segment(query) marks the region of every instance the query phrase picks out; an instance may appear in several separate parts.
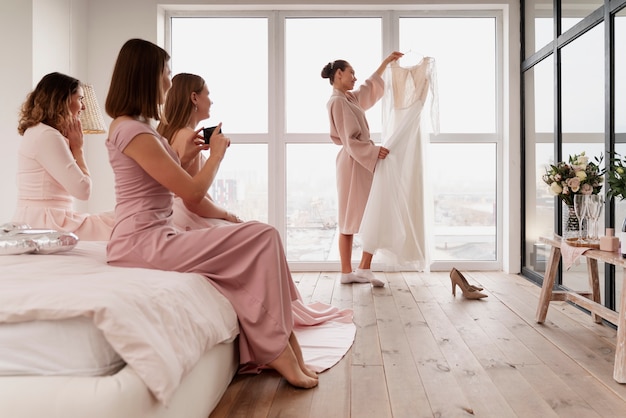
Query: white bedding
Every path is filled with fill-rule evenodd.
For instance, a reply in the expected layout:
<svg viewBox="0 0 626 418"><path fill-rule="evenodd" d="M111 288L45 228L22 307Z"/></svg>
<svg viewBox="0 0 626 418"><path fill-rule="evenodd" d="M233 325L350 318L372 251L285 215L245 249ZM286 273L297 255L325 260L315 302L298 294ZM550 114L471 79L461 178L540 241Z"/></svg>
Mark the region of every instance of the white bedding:
<svg viewBox="0 0 626 418"><path fill-rule="evenodd" d="M113 374L118 371L125 365L124 361L108 342L101 331L95 327L92 320L86 317L76 317L59 320L42 320L13 323L0 323L0 376L101 376Z"/></svg>
<svg viewBox="0 0 626 418"><path fill-rule="evenodd" d="M12 323L37 320L53 320L85 317L91 320L107 341L160 402L167 406L180 383L206 351L220 343L232 341L238 333L237 318L232 306L215 288L200 275L134 268L113 267L106 264L105 242L80 242L72 251L50 255L30 254L0 256L0 322Z"/></svg>

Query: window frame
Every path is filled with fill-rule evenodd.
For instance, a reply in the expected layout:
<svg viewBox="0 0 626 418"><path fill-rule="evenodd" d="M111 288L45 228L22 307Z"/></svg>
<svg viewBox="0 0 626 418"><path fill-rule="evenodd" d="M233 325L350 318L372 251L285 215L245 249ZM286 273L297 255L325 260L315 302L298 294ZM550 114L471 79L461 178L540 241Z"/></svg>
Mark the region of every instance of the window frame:
<svg viewBox="0 0 626 418"><path fill-rule="evenodd" d="M166 50L171 50L171 19L181 17L264 17L268 19L269 58L268 81L268 109L275 109L268 116L268 134L228 134L234 142L245 144L261 143L268 145L268 222L277 228L282 237L286 237L286 144L328 144L328 134L287 133L285 127L285 100L283 80L285 75L284 43L285 29L284 20L290 18L333 18L378 17L382 19L383 49L389 51L397 49L399 31L397 23L400 18L410 17L442 18L457 17L486 17L495 19L495 50L496 132L485 134L441 134L430 137L430 143L491 143L496 145L496 259L492 261L431 261L430 270L447 270L452 267L481 270L501 270L503 262L504 183L510 174L504 174L504 109L508 107L505 102L504 79L504 5L500 8L496 6L463 5L464 9L454 5L433 5L360 5L344 6L336 5L305 6L281 5L278 11L275 6L250 5L246 6L223 5L163 6L163 45ZM290 268L294 271L337 271L340 266L338 261L303 262L290 261ZM380 141L380 132L374 132L372 138L376 141ZM373 269L383 268L374 258Z"/></svg>

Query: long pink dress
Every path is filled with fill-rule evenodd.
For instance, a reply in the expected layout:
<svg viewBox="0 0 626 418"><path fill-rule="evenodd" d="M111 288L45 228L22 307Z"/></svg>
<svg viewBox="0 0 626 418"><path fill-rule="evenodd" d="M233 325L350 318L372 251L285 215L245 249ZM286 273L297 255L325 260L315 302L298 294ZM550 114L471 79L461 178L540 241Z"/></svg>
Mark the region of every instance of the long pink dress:
<svg viewBox="0 0 626 418"><path fill-rule="evenodd" d="M223 225L230 225L232 223L224 219L214 218L205 218L190 211L179 197L174 196L172 220L174 226L180 230L188 230L206 228Z"/></svg>
<svg viewBox="0 0 626 418"><path fill-rule="evenodd" d="M338 223L340 233L348 235L356 234L359 229L372 184L374 171L378 158L380 147L375 145L370 136L369 126L364 112L373 106L382 96L384 92L384 80L375 73L363 83L358 89L344 93L334 88L327 105L330 121L330 138L336 144L342 146L336 157L336 169L338 200Z"/></svg>
<svg viewBox="0 0 626 418"><path fill-rule="evenodd" d="M21 141L18 153L18 166L17 177L18 201L12 221L16 223L24 223L33 228L72 232L83 240L108 240L114 224L113 211L97 214L78 213L73 209L74 199L85 200L89 198L91 191L91 179L83 173L76 163L70 151L68 140L56 129L41 123L26 130Z"/></svg>
<svg viewBox="0 0 626 418"><path fill-rule="evenodd" d="M321 372L331 367L341 359L352 345L356 330L353 320L353 313L351 309L341 309L318 301L311 304L306 304L298 293L298 299L292 301L292 312L294 316L294 324L293 331L297 337L307 366L317 372ZM223 219L209 218L202 217L192 212L187 208L179 197L174 197L172 220L175 227L181 230L188 230L215 227L234 224Z"/></svg>
<svg viewBox="0 0 626 418"><path fill-rule="evenodd" d="M174 160L179 159L166 141L148 124L137 121L123 121L111 132L107 144L109 159L115 175L116 191L116 224L107 247L108 263L115 265L199 273L205 276L223 294L230 300L238 316L241 331L239 341L241 372L256 372L278 357L287 344L294 325L293 303L300 299L289 270L280 236L275 227L255 221L184 231L176 228L172 221L173 195L144 171L137 163L122 152L132 139L142 132L157 136Z"/></svg>
<svg viewBox="0 0 626 418"><path fill-rule="evenodd" d="M189 210L184 204L181 198L177 196L174 197L173 208L172 221L175 227L181 230L188 230L206 228L222 225L228 225L232 223L224 219L214 218L205 218ZM202 155L200 155L202 165L207 159Z"/></svg>

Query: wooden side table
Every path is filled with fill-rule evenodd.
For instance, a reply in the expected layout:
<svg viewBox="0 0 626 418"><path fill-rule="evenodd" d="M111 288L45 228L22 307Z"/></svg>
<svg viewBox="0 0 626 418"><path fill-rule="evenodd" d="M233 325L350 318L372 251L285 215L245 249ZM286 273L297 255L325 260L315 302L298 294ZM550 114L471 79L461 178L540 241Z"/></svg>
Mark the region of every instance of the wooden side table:
<svg viewBox="0 0 626 418"><path fill-rule="evenodd" d="M588 250L581 255L587 258L587 266L589 278L590 292L560 291L553 290L557 268L561 257L561 237L556 235L552 237L540 237L539 241L552 246L543 282L536 314L536 322L541 323L545 322L550 301L570 301L590 311L594 322L601 323L602 317L617 326L617 338L613 378L619 383L626 383L626 289L622 289L618 313L601 305L599 284L598 261L626 269L626 259L622 258L620 253L603 251L592 249Z"/></svg>

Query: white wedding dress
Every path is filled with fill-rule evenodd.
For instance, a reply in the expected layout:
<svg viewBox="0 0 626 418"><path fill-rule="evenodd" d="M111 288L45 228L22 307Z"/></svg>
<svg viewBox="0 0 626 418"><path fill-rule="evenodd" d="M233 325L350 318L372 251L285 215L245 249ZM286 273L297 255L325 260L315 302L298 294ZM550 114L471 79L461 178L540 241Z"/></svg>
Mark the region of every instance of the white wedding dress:
<svg viewBox="0 0 626 418"><path fill-rule="evenodd" d="M387 157L377 162L371 189L358 235L364 251L377 255L377 260L389 266L402 267L410 267L420 271L426 270L427 262L426 244L427 240L427 215L424 203L425 191L425 164L426 160L424 152L428 142L422 135L421 127L423 111L428 98L431 101L430 113L433 132L438 134L438 107L436 83L435 60L430 57L424 57L417 65L403 68L398 62L392 62L385 73L385 102L388 107L383 132L383 146L391 150Z"/></svg>

